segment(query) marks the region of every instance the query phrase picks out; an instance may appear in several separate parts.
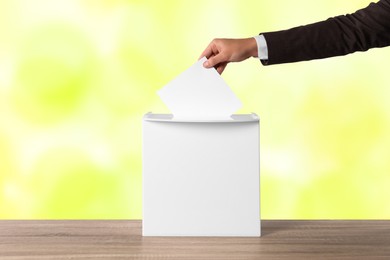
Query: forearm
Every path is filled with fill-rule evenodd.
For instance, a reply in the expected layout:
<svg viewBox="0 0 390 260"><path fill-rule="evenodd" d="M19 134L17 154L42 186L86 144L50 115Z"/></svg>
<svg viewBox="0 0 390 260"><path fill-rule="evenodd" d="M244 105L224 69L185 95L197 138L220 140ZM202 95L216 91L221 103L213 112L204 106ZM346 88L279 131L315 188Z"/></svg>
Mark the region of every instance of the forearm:
<svg viewBox="0 0 390 260"><path fill-rule="evenodd" d="M320 22L283 31L262 33L266 40L268 48L268 60L261 61L266 65L302 61L344 55L358 51L365 51L371 48L378 47L382 47L390 45L390 0L383 0L376 3L372 3L367 7L349 15L339 16Z"/></svg>

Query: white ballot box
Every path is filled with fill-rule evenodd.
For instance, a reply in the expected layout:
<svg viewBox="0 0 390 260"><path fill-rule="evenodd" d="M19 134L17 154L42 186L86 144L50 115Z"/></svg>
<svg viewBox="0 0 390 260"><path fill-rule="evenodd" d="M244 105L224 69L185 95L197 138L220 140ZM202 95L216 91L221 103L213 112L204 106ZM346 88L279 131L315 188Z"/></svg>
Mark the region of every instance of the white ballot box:
<svg viewBox="0 0 390 260"><path fill-rule="evenodd" d="M261 236L260 213L260 186L259 119L256 114L238 115L232 115L230 119L212 120L193 120L175 119L169 114L157 114L147 113L143 119L143 236Z"/></svg>

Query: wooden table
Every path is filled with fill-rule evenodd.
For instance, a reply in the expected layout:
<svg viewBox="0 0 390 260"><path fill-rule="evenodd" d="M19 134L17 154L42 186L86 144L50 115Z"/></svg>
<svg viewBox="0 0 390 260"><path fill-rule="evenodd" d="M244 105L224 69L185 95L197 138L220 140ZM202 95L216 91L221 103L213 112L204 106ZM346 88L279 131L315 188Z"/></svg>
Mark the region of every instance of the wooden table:
<svg viewBox="0 0 390 260"><path fill-rule="evenodd" d="M308 221L266 220L262 221L262 238L216 237L141 237L141 220L111 220L107 221L89 220L66 220L62 221L54 220L45 221L41 220L1 220L0 225L0 260L15 259L261 259L390 259L390 221Z"/></svg>

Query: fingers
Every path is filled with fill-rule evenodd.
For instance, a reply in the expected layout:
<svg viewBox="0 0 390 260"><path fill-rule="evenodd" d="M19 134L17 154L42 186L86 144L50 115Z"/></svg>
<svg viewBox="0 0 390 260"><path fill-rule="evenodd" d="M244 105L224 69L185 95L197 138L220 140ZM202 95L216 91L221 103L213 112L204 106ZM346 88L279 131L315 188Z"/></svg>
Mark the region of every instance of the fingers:
<svg viewBox="0 0 390 260"><path fill-rule="evenodd" d="M223 72L226 67L228 60L226 57L227 56L225 52L225 45L223 39L213 39L207 47L202 53L199 58L206 57L208 60L203 63L204 68L210 68L215 67L219 74Z"/></svg>
<svg viewBox="0 0 390 260"><path fill-rule="evenodd" d="M216 55L217 53L216 39L215 39L211 41L207 47L202 53L198 59L202 58L203 57L209 58L213 55Z"/></svg>
<svg viewBox="0 0 390 260"><path fill-rule="evenodd" d="M223 63L219 65L216 67L217 72L220 74L222 74L222 73L225 69L227 65L227 63Z"/></svg>
<svg viewBox="0 0 390 260"><path fill-rule="evenodd" d="M209 68L213 67L221 63L225 63L226 61L226 59L223 54L220 53L216 55L211 57L204 63L204 67Z"/></svg>

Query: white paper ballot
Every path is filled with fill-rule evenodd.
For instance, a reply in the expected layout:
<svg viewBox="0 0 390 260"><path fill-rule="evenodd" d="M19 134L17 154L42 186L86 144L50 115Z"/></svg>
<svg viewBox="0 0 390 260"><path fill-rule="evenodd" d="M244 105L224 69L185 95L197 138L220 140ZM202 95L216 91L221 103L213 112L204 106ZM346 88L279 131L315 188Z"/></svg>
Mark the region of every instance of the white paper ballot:
<svg viewBox="0 0 390 260"><path fill-rule="evenodd" d="M206 119L210 120L227 119L231 119L231 115L242 106L240 101L218 73L214 68L207 69L203 67L203 63L208 59L205 56L178 76L157 92L159 96L173 115L175 119L198 119L202 120Z"/></svg>

